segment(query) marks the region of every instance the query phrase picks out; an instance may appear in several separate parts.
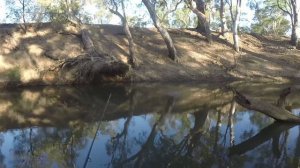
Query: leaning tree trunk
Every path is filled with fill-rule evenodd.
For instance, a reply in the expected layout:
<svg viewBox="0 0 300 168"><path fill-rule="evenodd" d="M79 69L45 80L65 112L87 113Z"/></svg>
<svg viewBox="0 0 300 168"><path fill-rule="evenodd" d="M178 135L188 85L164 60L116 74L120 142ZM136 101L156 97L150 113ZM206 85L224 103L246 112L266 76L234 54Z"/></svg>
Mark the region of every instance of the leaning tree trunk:
<svg viewBox="0 0 300 168"><path fill-rule="evenodd" d="M126 35L128 41L129 53L129 60L128 62L132 65L130 66L135 67L136 65L135 50L135 46L132 35L130 30L129 25L127 21L127 17L126 16L124 3L125 2L121 1L121 6L123 11L123 15L118 11L117 4L114 0L113 3L114 7L115 5L115 9L109 9L110 11L111 12L116 15L121 19L123 27L123 29Z"/></svg>
<svg viewBox="0 0 300 168"><path fill-rule="evenodd" d="M197 30L200 32L204 33L206 32L205 23L201 17L202 16L199 16L197 15L198 20L197 25ZM195 0L196 4L196 9L200 12L205 15L205 4L204 0Z"/></svg>
<svg viewBox="0 0 300 168"><path fill-rule="evenodd" d="M154 25L160 33L166 44L168 49L169 55L169 56L172 60L177 61L177 52L172 40L168 32L160 23L156 14L155 8L155 4L152 3L148 0L142 0L142 1L145 5L149 13L154 24Z"/></svg>
<svg viewBox="0 0 300 168"><path fill-rule="evenodd" d="M205 13L203 13L205 7L204 6L205 3L201 0L200 1L196 1L197 3L198 4L197 6L195 9L192 4L192 0L188 0L190 1L187 1L189 7L193 13L197 15L198 19L203 27L204 31L202 32L205 32L205 35L209 43L212 41L211 31L210 29L210 25L206 16ZM197 27L197 29L201 30L202 28ZM201 6L199 11L198 7L199 4L199 6ZM200 11L203 10L202 12Z"/></svg>
<svg viewBox="0 0 300 168"><path fill-rule="evenodd" d="M300 118L289 111L281 107L276 106L266 102L243 95L236 91L234 92L236 93L235 98L236 102L240 104L242 106L250 110L254 110L262 113L278 121L293 122L295 122L300 123Z"/></svg>
<svg viewBox="0 0 300 168"><path fill-rule="evenodd" d="M129 25L128 24L126 15L125 10L124 2L122 0L121 2L123 13L123 17L124 15L122 22L123 22L123 26L126 36L128 40L129 46L129 62L133 68L134 67L136 66L135 50L135 46L131 32L129 28Z"/></svg>
<svg viewBox="0 0 300 168"><path fill-rule="evenodd" d="M297 30L298 24L298 15L297 4L297 0L291 0L292 8L293 14L291 20L292 18L292 30L291 39L291 43L293 46L297 46L298 40Z"/></svg>
<svg viewBox="0 0 300 168"><path fill-rule="evenodd" d="M90 35L89 31L81 24L77 26L81 28L79 36L82 42L84 47L85 53L74 58L68 58L62 61L58 66L59 71L62 79L72 83L84 83L99 82L105 80L111 80L117 76L123 76L129 71L129 66L125 63L119 60L112 55L104 53L99 53L96 49Z"/></svg>

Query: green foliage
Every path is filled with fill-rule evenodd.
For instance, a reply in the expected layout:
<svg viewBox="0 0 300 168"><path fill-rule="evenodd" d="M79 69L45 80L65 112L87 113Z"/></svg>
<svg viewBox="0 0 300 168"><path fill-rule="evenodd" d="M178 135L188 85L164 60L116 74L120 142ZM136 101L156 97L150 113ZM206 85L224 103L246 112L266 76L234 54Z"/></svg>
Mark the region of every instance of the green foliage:
<svg viewBox="0 0 300 168"><path fill-rule="evenodd" d="M160 0L156 2L156 11L162 25L166 27L183 28L193 26L193 28L196 24L196 17L193 16L191 11L186 5L183 1L178 0L174 1L167 0Z"/></svg>
<svg viewBox="0 0 300 168"><path fill-rule="evenodd" d="M69 1L61 0L38 0L39 5L40 5L45 12L46 15L48 20L52 22L64 23L75 18L79 19L82 22L87 23L90 21L90 17L83 11L84 2L80 0L73 0Z"/></svg>
<svg viewBox="0 0 300 168"><path fill-rule="evenodd" d="M6 4L8 10L6 14L7 16L7 20L12 21L16 23L24 23L31 22L37 17L38 11L38 7L34 1L35 0L16 0L18 1L12 0L5 0L5 4Z"/></svg>
<svg viewBox="0 0 300 168"><path fill-rule="evenodd" d="M185 6L179 9L174 12L174 20L172 20L172 26L178 28L179 28L196 27L197 23L197 18L193 15L191 15L192 13L190 9Z"/></svg>
<svg viewBox="0 0 300 168"><path fill-rule="evenodd" d="M19 67L18 67L11 69L6 72L6 76L8 77L10 81L20 81L21 78L20 71Z"/></svg>
<svg viewBox="0 0 300 168"><path fill-rule="evenodd" d="M150 23L149 19L148 21L145 21L145 16L127 16L128 22L130 26L137 27L145 27Z"/></svg>
<svg viewBox="0 0 300 168"><path fill-rule="evenodd" d="M266 35L272 35L277 36L286 34L290 27L289 21L286 19L284 14L280 9L276 8L275 9L269 1L264 1L264 7L258 7L263 5L256 4L254 7L252 6L255 10L255 16L254 21L256 22L251 25L251 27L252 31L259 34Z"/></svg>

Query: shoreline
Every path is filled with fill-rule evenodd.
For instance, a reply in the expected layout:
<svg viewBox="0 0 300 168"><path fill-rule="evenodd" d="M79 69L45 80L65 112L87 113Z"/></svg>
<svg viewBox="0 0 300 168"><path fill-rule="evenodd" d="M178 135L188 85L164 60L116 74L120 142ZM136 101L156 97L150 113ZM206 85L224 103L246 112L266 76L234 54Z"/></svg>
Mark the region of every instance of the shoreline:
<svg viewBox="0 0 300 168"><path fill-rule="evenodd" d="M210 82L215 83L222 82L229 83L233 81L253 81L283 83L291 83L300 81L300 50L290 49L287 38L283 37L279 38L266 37L248 34L241 34L241 51L238 55L232 48L232 41L230 33L222 39L214 34L214 40L212 44L208 44L204 36L190 29L168 29L178 51L179 63L173 61L167 57L167 50L163 40L159 34L155 29L139 28L132 28L134 41L136 45L136 56L138 67L128 71L125 76L105 76L102 74L95 74L92 79L98 83L152 83L156 82L163 83L178 82L182 83L197 82ZM81 40L76 35L76 29L71 25L56 25L45 23L36 28L34 24L28 25L29 29L28 33L24 34L18 28L18 24L0 26L0 44L3 48L0 51L0 88L10 88L34 86L50 86L73 85L87 84L90 81L84 81L78 82L67 73L54 70L61 60L72 59L85 53ZM128 64L128 53L127 42L121 26L113 25L87 25L88 30L94 43L96 50L101 53L108 53L124 64Z"/></svg>

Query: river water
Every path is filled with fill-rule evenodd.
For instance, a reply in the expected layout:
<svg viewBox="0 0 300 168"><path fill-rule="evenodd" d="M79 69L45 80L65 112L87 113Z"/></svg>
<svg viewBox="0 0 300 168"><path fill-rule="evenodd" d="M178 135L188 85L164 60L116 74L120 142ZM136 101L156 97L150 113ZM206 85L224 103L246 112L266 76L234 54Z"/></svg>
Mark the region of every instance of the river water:
<svg viewBox="0 0 300 168"><path fill-rule="evenodd" d="M292 92L286 98L285 107L298 116L300 111L300 88L297 84L292 86L255 83L251 84L239 83L229 85L217 84L154 84L88 86L68 87L47 87L5 90L0 93L0 168L23 167L52 167L57 168L86 167L90 168L107 167L202 167L281 167L300 167L300 125L295 124L279 123L261 113L244 108L235 102L231 87L246 95L261 100L261 103L276 103L282 90L287 87L292 87Z"/></svg>

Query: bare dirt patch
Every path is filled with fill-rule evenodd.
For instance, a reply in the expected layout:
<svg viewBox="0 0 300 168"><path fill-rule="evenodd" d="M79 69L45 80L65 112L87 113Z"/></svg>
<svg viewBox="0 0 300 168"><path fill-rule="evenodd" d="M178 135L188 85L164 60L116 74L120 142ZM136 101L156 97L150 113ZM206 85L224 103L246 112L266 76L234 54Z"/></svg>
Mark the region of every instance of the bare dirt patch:
<svg viewBox="0 0 300 168"><path fill-rule="evenodd" d="M163 40L155 29L131 28L137 48L136 54L138 67L132 70L123 78L117 80L126 81L192 81L199 80L213 81L238 79L247 80L260 80L283 81L296 80L300 78L299 66L300 64L300 51L291 48L286 37L276 38L245 34L241 35L241 53L237 53L233 51L231 45L232 42L230 33L225 38L219 38L215 36L213 44L208 44L203 36L192 30L183 29L169 30L171 36L175 43L179 56L179 63L176 63L169 59L166 47ZM31 25L29 31L24 35L17 25L1 25L0 28L0 83L9 83L13 81L24 85L32 83L51 84L63 84L68 82L60 79L60 77L52 73L48 70L56 65L58 60L75 57L84 53L84 48L79 38L75 35L76 31L71 25L53 25L49 23L38 26ZM97 51L113 55L118 59L126 63L128 60L128 53L126 36L123 32L122 27L113 25L91 25L87 27L93 39Z"/></svg>

